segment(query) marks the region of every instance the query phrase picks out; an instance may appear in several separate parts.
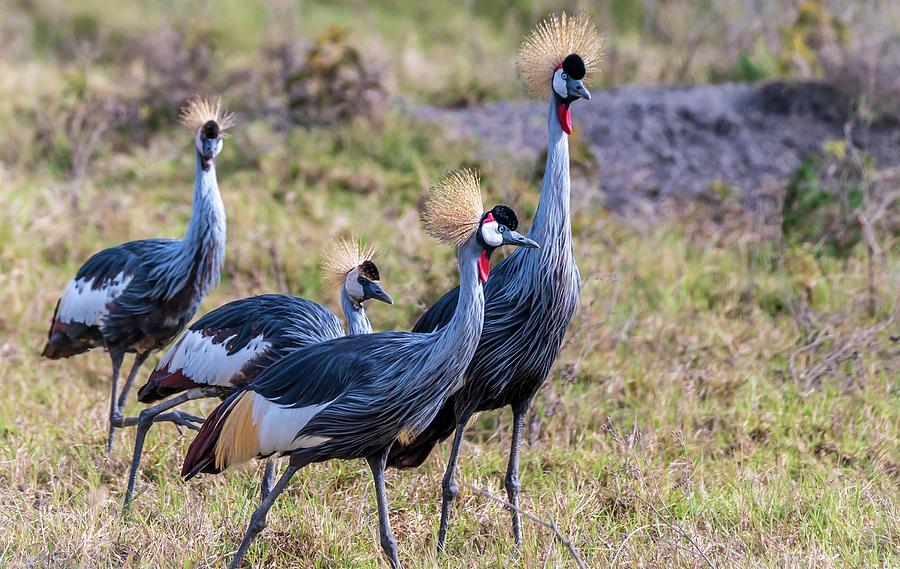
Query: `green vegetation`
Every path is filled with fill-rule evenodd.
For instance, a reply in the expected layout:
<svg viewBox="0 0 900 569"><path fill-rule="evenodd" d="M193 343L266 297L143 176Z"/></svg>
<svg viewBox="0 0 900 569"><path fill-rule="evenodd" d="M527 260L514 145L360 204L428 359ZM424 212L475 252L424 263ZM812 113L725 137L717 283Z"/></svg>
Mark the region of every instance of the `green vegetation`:
<svg viewBox="0 0 900 569"><path fill-rule="evenodd" d="M173 124L179 96L215 88L242 114L217 163L228 217L226 274L201 311L259 291L281 291L320 300L337 310L336 294L319 283L317 254L332 236L352 232L379 244L383 282L398 304L369 310L376 329L405 328L456 279L452 252L417 231L416 201L430 180L450 168L470 164L483 169L488 203L507 202L519 211L526 229L538 198L540 166L483 156L475 145L447 141L433 125L417 123L387 106L374 117L297 127L259 55L284 32L309 38L336 23L348 27L362 54L384 57L385 83L394 93L449 104L518 94L511 63L520 31L547 8L539 1L474 2L470 11L439 3L302 2L303 18L284 18L261 4L227 1L194 7L145 0L124 11L90 0L63 3L13 2L4 15L0 83L0 292L0 566L220 566L236 547L256 501L261 466L183 484L177 475L188 440L166 425L150 433L132 515L123 519L119 508L134 433L121 433L111 460L103 459L108 389L108 360L102 352L58 362L38 358L53 306L65 283L91 253L127 239L181 235L189 218L193 168L190 134ZM836 251L818 245L826 227L818 223L823 164L840 160L838 147L829 146L821 162L798 172L793 226L769 220L762 226L735 213L733 197L679 211L678 217L641 224L584 204L572 222L584 287L582 302L560 358L529 419L522 464L523 507L543 519L555 520L591 567L898 567L900 557L900 360L898 354L898 235L878 234L885 260L872 265L858 231ZM511 416L501 411L474 420L462 450L460 495L445 557L434 554L441 476L448 449L441 447L419 471L387 474L394 528L407 567L570 567L569 553L545 529L525 520L523 551L513 553L507 512L464 484L502 495ZM249 556L255 567L382 567L371 479L362 461L313 465L295 478ZM672 79L653 74L672 65L684 28L655 28L658 21L677 22L675 12L714 14L707 2L668 2L648 15L652 3L612 2L601 5L611 34L607 81ZM683 81L710 77L714 42L703 39ZM835 228L844 218L822 214Z"/></svg>

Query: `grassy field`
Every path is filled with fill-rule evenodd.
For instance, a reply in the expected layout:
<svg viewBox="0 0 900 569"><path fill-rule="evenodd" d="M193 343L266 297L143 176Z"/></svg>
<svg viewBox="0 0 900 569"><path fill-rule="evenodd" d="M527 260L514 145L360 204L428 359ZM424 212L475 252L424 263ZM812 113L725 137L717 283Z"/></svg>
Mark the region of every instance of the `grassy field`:
<svg viewBox="0 0 900 569"><path fill-rule="evenodd" d="M0 61L0 292L0 567L221 566L236 547L257 500L258 466L184 484L177 475L189 439L165 424L150 433L132 515L123 518L119 509L134 434L121 432L111 459L103 458L110 363L102 352L57 362L38 358L54 304L64 285L91 252L133 238L182 235L189 216L193 166L191 134L174 126L174 109L156 101L194 79L205 94L215 85L242 115L217 164L228 220L226 265L222 283L204 303L201 313L235 298L265 291L288 292L337 306L336 293L320 283L316 255L332 236L353 233L378 243L384 285L397 304L369 309L375 329L404 329L456 279L452 253L416 230L416 201L431 179L462 164L482 168L488 202L514 205L527 229L539 195L535 164L481 156L476 145L445 142L439 131L388 108L376 119L294 128L269 109L284 96L257 92L242 70L261 49L278 13L232 1L207 5L196 15L166 3L142 2L143 11L99 10L97 1L13 4L5 25L7 54ZM900 238L886 231L877 234L885 261L870 268L864 241L837 258L812 245L782 241L777 220L756 220L731 201L680 208L671 217L649 220L620 219L590 199L578 199L572 227L585 290L558 364L530 413L522 462L523 509L556 524L591 567L899 567L900 554L900 324L897 320ZM304 17L285 33L311 34L333 22L352 23L361 9L369 19L358 41L382 49L391 91L429 102L457 102L464 86L494 85L490 98L517 94L511 63L519 32L546 7L527 2L459 11L443 5L417 10L401 2L378 10L353 3L302 3ZM445 445L417 472L388 472L391 515L402 559L409 567L573 567L568 550L545 528L525 520L523 549L513 552L507 512L476 489L502 496L511 417L505 411L481 415L470 427L460 461L462 487L444 556L434 553ZM248 559L258 567L384 567L378 546L373 487L366 465L361 461L320 464L303 470L276 506ZM176 21L201 22L217 40L204 76L189 57L183 68L165 70L114 55L163 25L168 13ZM649 80L673 48L619 2L608 3L611 53L627 54L646 36L649 62L603 81ZM673 2L650 20L701 10L701 3ZM711 57L689 66L685 80L709 80ZM466 29L483 38L451 53L447 46ZM449 57L425 82L413 71ZM494 79L486 80L471 61L484 60Z"/></svg>

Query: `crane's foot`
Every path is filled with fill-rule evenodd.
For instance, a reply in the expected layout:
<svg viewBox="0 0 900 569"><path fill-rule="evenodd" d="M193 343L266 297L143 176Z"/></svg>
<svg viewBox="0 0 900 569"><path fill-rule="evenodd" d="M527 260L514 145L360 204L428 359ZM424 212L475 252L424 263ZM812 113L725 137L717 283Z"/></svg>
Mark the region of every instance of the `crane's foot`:
<svg viewBox="0 0 900 569"><path fill-rule="evenodd" d="M505 483L508 501L513 507L507 509L511 512L512 530L514 540L514 544L517 551L521 546L521 525L520 516L518 508L519 504L519 495L521 486L517 472L510 472L507 476Z"/></svg>
<svg viewBox="0 0 900 569"><path fill-rule="evenodd" d="M125 427L125 419L119 410L117 409L110 414L109 421L108 435L105 448L106 457L109 458L114 444L115 436L115 432L117 428Z"/></svg>
<svg viewBox="0 0 900 569"><path fill-rule="evenodd" d="M154 423L163 422L170 422L174 424L181 434L181 426L193 430L199 430L204 419L179 411L175 411L168 413L153 413L153 409L146 409L137 417L127 418L127 422L136 421L137 427L133 456L128 478L128 483L123 502L123 513L127 513L133 500L133 494L145 439L147 433Z"/></svg>
<svg viewBox="0 0 900 569"><path fill-rule="evenodd" d="M195 431L199 431L205 419L179 411L173 411L173 412L161 414L153 418L153 423L164 422L171 422L176 428L183 437L185 433L180 429L183 427Z"/></svg>

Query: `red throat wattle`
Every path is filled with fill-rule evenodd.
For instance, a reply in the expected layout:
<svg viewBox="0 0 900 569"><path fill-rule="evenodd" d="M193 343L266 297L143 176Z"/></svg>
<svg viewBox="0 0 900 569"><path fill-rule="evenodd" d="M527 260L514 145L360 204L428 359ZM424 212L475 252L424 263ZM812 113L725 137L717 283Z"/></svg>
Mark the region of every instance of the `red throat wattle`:
<svg viewBox="0 0 900 569"><path fill-rule="evenodd" d="M557 103L557 115L562 129L566 134L571 135L572 133L572 121L569 107L564 103Z"/></svg>
<svg viewBox="0 0 900 569"><path fill-rule="evenodd" d="M490 260L486 251L482 251L478 260L478 266L479 276L481 280L482 284L485 284L488 278L490 270Z"/></svg>

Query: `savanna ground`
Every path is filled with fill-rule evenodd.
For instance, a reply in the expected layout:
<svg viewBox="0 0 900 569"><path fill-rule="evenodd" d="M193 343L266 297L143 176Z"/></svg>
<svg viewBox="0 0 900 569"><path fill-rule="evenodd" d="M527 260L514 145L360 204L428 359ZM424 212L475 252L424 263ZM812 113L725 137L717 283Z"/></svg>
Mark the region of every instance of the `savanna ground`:
<svg viewBox="0 0 900 569"><path fill-rule="evenodd" d="M527 229L538 198L540 164L484 156L475 144L445 141L438 128L404 117L403 104L471 104L518 95L512 61L519 36L550 7L537 0L454 5L393 2L376 8L361 2L219 2L194 6L144 1L115 10L96 0L4 2L0 29L0 315L0 566L221 566L235 548L256 503L259 467L183 484L177 475L188 440L164 424L150 434L132 514L122 518L120 504L133 433L120 433L111 459L104 459L109 360L101 351L60 362L38 358L55 299L83 260L102 248L132 238L181 235L189 217L193 166L191 134L175 126L175 111L190 93L221 94L241 118L217 163L228 219L227 259L222 283L204 303L201 313L233 299L267 290L319 299L337 310L336 293L320 284L316 256L331 236L354 233L379 244L384 285L398 304L369 309L376 329L405 328L456 280L452 251L428 240L417 228L416 201L429 180L460 164L482 168L488 202L516 206ZM809 163L794 180L791 217L778 210L762 218L730 201L660 208L671 215L627 220L605 211L598 196L579 196L572 226L585 290L561 357L530 415L521 466L524 509L556 524L590 566L759 567L900 567L900 369L896 227L883 224L897 204L870 198L869 189L896 178L869 163L836 192L873 221L870 239L835 203ZM594 88L626 82L697 82L831 74L834 53L851 56L899 21L889 3L867 12L842 2L679 2L609 2L590 6L608 35L606 71ZM434 554L440 484L447 448L440 447L420 471L388 473L392 520L404 562L411 567L572 566L571 556L547 529L525 520L522 552L512 551L508 513L473 487L502 496L511 417L506 411L482 415L470 425L460 462L462 486L445 555ZM275 507L248 559L256 566L381 567L371 477L361 460L305 468ZM862 113L885 112L875 88L859 101ZM825 170L848 149L823 141ZM853 92L853 76L831 77ZM319 37L312 47L292 40Z"/></svg>

